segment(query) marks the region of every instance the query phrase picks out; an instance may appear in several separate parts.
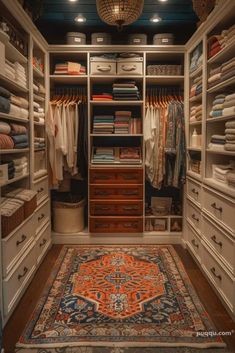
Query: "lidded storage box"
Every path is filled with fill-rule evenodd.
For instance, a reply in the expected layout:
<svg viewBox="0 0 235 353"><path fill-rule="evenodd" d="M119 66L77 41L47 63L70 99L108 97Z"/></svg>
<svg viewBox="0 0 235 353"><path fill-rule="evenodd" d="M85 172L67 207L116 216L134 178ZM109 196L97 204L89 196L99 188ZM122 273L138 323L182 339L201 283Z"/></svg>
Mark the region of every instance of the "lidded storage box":
<svg viewBox="0 0 235 353"><path fill-rule="evenodd" d="M94 45L107 45L111 44L111 38L110 34L106 33L93 33L91 36L91 44Z"/></svg>
<svg viewBox="0 0 235 353"><path fill-rule="evenodd" d="M116 67L117 66L116 59L111 59L100 57L91 57L90 60L90 74L93 75L116 75L117 72Z"/></svg>
<svg viewBox="0 0 235 353"><path fill-rule="evenodd" d="M68 45L79 45L86 44L86 35L84 33L74 32L68 32L66 36L67 41L66 41Z"/></svg>
<svg viewBox="0 0 235 353"><path fill-rule="evenodd" d="M128 74L135 75L142 75L143 73L143 57L139 57L133 58L134 57L130 58L118 58L117 61L117 74L120 75L130 75Z"/></svg>
<svg viewBox="0 0 235 353"><path fill-rule="evenodd" d="M128 44L133 45L147 45L147 35L145 34L130 34L128 37Z"/></svg>
<svg viewBox="0 0 235 353"><path fill-rule="evenodd" d="M160 33L162 34L158 34L154 35L153 40L153 44L156 45L172 45L174 41L174 35L170 33Z"/></svg>

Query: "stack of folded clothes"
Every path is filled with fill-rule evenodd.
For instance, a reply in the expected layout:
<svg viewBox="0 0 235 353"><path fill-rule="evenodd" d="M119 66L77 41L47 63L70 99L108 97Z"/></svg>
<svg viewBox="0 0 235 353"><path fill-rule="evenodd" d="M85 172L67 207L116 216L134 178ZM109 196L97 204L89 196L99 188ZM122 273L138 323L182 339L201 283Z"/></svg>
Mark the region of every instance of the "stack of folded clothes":
<svg viewBox="0 0 235 353"><path fill-rule="evenodd" d="M33 104L34 111L33 114L34 121L40 123L40 124L44 124L45 122L45 114L44 107L43 109L39 103L34 101Z"/></svg>
<svg viewBox="0 0 235 353"><path fill-rule="evenodd" d="M13 160L15 171L15 177L18 177L26 175L28 172L28 161L27 157L22 157Z"/></svg>
<svg viewBox="0 0 235 353"><path fill-rule="evenodd" d="M14 166L14 162L10 160L11 161L0 161L0 165L7 165L8 171L8 180L10 180L14 178L15 170Z"/></svg>
<svg viewBox="0 0 235 353"><path fill-rule="evenodd" d="M220 94L215 96L215 98L212 104L212 109L210 113L210 117L220 117L233 116L235 113L235 93L229 94L221 94L223 93Z"/></svg>
<svg viewBox="0 0 235 353"><path fill-rule="evenodd" d="M129 132L129 128L131 116L132 115L131 111L116 111L115 114L114 129L114 133L117 134L128 134Z"/></svg>
<svg viewBox="0 0 235 353"><path fill-rule="evenodd" d="M29 116L29 103L25 98L13 95L11 95L10 100L10 115L12 115L18 117L22 119L28 120Z"/></svg>
<svg viewBox="0 0 235 353"><path fill-rule="evenodd" d="M215 67L217 68L210 69L208 79L208 88L210 88L216 85L221 82L221 67Z"/></svg>
<svg viewBox="0 0 235 353"><path fill-rule="evenodd" d="M140 95L138 87L136 85L135 81L119 81L121 82L114 83L113 86L113 94L114 100L130 100L130 101L134 100L138 100L140 99Z"/></svg>
<svg viewBox="0 0 235 353"><path fill-rule="evenodd" d="M19 63L17 62L15 62L15 74L16 82L20 85L26 88L27 88L27 82L26 71L24 67Z"/></svg>
<svg viewBox="0 0 235 353"><path fill-rule="evenodd" d="M13 123L9 124L3 121L0 121L0 145L1 149L26 148L28 147L28 139L27 130L24 125L15 124Z"/></svg>
<svg viewBox="0 0 235 353"><path fill-rule="evenodd" d="M96 147L93 152L92 163L100 163L98 164L107 163L113 163L115 160L115 149L112 147Z"/></svg>
<svg viewBox="0 0 235 353"><path fill-rule="evenodd" d="M33 84L33 89L34 93L44 96L45 96L46 91L44 86L36 81L34 81Z"/></svg>
<svg viewBox="0 0 235 353"><path fill-rule="evenodd" d="M190 112L190 122L199 121L203 120L202 119L202 106L200 103L199 105L195 105L191 107Z"/></svg>
<svg viewBox="0 0 235 353"><path fill-rule="evenodd" d="M227 61L221 65L221 81L224 81L230 78L235 76L235 57L233 57L233 58Z"/></svg>
<svg viewBox="0 0 235 353"><path fill-rule="evenodd" d="M141 151L140 147L120 147L119 154L119 159L121 163L136 164L141 163Z"/></svg>
<svg viewBox="0 0 235 353"><path fill-rule="evenodd" d="M226 142L226 138L225 135L215 135L217 134L213 135L212 134L210 142L208 147L211 149L213 149L217 150L222 151L224 150L224 146Z"/></svg>
<svg viewBox="0 0 235 353"><path fill-rule="evenodd" d="M11 126L7 122L1 121L0 122L0 149L13 149L14 147L14 143L11 137L9 136L11 132Z"/></svg>
<svg viewBox="0 0 235 353"><path fill-rule="evenodd" d="M190 60L190 73L191 73L199 68L202 64L203 57L202 50L202 44L199 44L195 49L192 54L192 56Z"/></svg>
<svg viewBox="0 0 235 353"><path fill-rule="evenodd" d="M16 81L16 73L14 63L13 63L6 59L5 62L5 76L9 79L13 81Z"/></svg>
<svg viewBox="0 0 235 353"><path fill-rule="evenodd" d="M86 73L86 67L76 62L66 62L62 63L59 63L55 65L54 75L85 75Z"/></svg>
<svg viewBox="0 0 235 353"><path fill-rule="evenodd" d="M211 36L208 40L208 58L210 58L217 54L219 51L223 49L235 40L235 25L232 25L232 26L225 30L223 30L220 34Z"/></svg>
<svg viewBox="0 0 235 353"><path fill-rule="evenodd" d="M141 134L142 130L142 123L140 118L134 118L132 117L130 121L129 133L130 132L132 134Z"/></svg>
<svg viewBox="0 0 235 353"><path fill-rule="evenodd" d="M190 98L194 97L202 93L202 75L199 76L195 78L194 77L193 83L191 87L190 94Z"/></svg>
<svg viewBox="0 0 235 353"><path fill-rule="evenodd" d="M34 137L34 149L41 149L45 148L46 144L45 146L45 138L43 137Z"/></svg>
<svg viewBox="0 0 235 353"><path fill-rule="evenodd" d="M111 94L107 93L102 93L98 94L93 94L92 96L92 100L95 101L111 101L113 100L113 96Z"/></svg>
<svg viewBox="0 0 235 353"><path fill-rule="evenodd" d="M224 146L224 149L228 151L232 151L235 152L235 120L230 120L232 121L227 121L225 125L225 132L226 142Z"/></svg>
<svg viewBox="0 0 235 353"><path fill-rule="evenodd" d="M231 171L233 171L235 172L234 168L235 166L231 163L230 163L226 165L222 165L212 164L212 176L215 180L225 184L228 184L227 178L227 174Z"/></svg>
<svg viewBox="0 0 235 353"><path fill-rule="evenodd" d="M0 86L0 112L7 114L10 112L10 101L11 93L3 87Z"/></svg>
<svg viewBox="0 0 235 353"><path fill-rule="evenodd" d="M113 133L114 125L114 116L112 115L95 115L93 119L93 133L96 134L111 134Z"/></svg>

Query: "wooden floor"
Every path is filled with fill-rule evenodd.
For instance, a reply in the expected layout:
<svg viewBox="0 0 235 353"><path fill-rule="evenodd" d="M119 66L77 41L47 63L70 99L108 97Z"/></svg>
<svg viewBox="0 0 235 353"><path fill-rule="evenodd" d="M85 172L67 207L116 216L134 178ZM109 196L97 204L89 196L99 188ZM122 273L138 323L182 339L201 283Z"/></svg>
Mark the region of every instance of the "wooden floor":
<svg viewBox="0 0 235 353"><path fill-rule="evenodd" d="M62 247L61 245L54 245L47 255L44 261L38 270L28 289L11 317L4 329L3 336L3 345L5 349L5 353L13 353L15 345L19 337L31 315L43 289L55 261ZM175 248L179 255L194 286L200 299L216 325L218 331L228 331L235 330L235 324L224 308L216 295L192 258L188 251L177 245ZM230 352L235 352L235 332L231 337L223 337L226 343ZM220 349L215 349L215 352L220 352ZM201 352L207 350L198 350Z"/></svg>

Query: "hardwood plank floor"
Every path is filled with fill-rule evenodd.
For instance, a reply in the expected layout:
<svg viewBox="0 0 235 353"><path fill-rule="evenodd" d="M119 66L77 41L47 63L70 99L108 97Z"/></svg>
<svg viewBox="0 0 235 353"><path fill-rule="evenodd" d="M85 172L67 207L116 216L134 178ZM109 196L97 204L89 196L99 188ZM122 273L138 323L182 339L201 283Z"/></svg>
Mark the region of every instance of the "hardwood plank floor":
<svg viewBox="0 0 235 353"><path fill-rule="evenodd" d="M56 260L63 245L53 245L37 272L30 285L5 327L3 334L3 346L5 350L5 353L13 353L15 345L19 337L31 315L43 289L54 263ZM212 289L207 280L202 273L188 251L184 249L180 245L176 245L175 248L181 259L199 297L215 324L218 331L229 331L234 330L233 334L224 338L230 352L235 352L235 324L224 308L221 302ZM215 349L214 351L219 353L221 349ZM200 350L200 352L206 352L207 350Z"/></svg>

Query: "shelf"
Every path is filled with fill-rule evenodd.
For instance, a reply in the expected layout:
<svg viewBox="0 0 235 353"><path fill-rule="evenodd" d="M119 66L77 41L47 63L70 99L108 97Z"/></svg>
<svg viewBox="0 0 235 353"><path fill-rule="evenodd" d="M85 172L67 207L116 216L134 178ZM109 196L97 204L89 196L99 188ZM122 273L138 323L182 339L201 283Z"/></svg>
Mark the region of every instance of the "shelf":
<svg viewBox="0 0 235 353"><path fill-rule="evenodd" d="M22 149L4 149L6 150L2 149L1 151L1 154L14 154L25 153L29 152L29 148L26 148Z"/></svg>
<svg viewBox="0 0 235 353"><path fill-rule="evenodd" d="M44 127L45 125L45 123L41 123L37 122L34 121L34 125Z"/></svg>
<svg viewBox="0 0 235 353"><path fill-rule="evenodd" d="M235 85L235 77L232 77L216 85L215 86L208 89L207 92L210 93L218 92L227 87L233 85Z"/></svg>
<svg viewBox="0 0 235 353"><path fill-rule="evenodd" d="M117 163L117 162L115 163L100 164L96 163L97 164L90 163L89 167L92 169L99 168L113 168L114 165L115 167L116 168L120 168L118 167L122 168L126 167L127 168L141 168L143 167L143 163L137 164L133 164L123 163L125 164Z"/></svg>
<svg viewBox="0 0 235 353"><path fill-rule="evenodd" d="M45 98L36 94L35 92L33 95L33 100L39 102L45 102Z"/></svg>
<svg viewBox="0 0 235 353"><path fill-rule="evenodd" d="M136 76L134 75L128 75L124 76L118 75L90 75L90 81L93 83L114 83L116 80L125 79L134 81L139 82L143 80L143 75Z"/></svg>
<svg viewBox="0 0 235 353"><path fill-rule="evenodd" d="M225 62L234 56L235 46L235 40L234 40L222 50L215 55L211 58L209 59L207 63L210 64L219 63L223 63Z"/></svg>
<svg viewBox="0 0 235 353"><path fill-rule="evenodd" d="M38 78L44 78L44 73L40 71L40 70L35 67L33 67L33 74Z"/></svg>
<svg viewBox="0 0 235 353"><path fill-rule="evenodd" d="M166 83L173 84L179 84L184 83L184 76L182 75L173 76L153 75L147 75L146 78L146 83L157 84L162 84Z"/></svg>
<svg viewBox="0 0 235 353"><path fill-rule="evenodd" d="M145 229L144 234L146 236L156 236L160 235L169 236L177 236L182 235L182 231L178 232L170 231L146 231Z"/></svg>
<svg viewBox="0 0 235 353"><path fill-rule="evenodd" d="M157 215L148 215L150 216L145 215L144 218L147 219L166 218L166 219L173 218L177 218L182 219L183 217L184 216L174 215L163 215L165 216Z"/></svg>
<svg viewBox="0 0 235 353"><path fill-rule="evenodd" d="M25 123L29 123L29 119L20 118L15 116L3 113L0 113L0 118L3 119L12 120Z"/></svg>
<svg viewBox="0 0 235 353"><path fill-rule="evenodd" d="M24 179L28 177L29 175L28 173L26 174L16 178L11 179L5 183L1 184L0 182L0 187L6 186L16 182Z"/></svg>
<svg viewBox="0 0 235 353"><path fill-rule="evenodd" d="M40 170L36 172L35 171L33 175L34 179L35 180L36 180L47 175L47 170L45 169L41 169L43 170Z"/></svg>
<svg viewBox="0 0 235 353"><path fill-rule="evenodd" d="M209 149L209 148L205 150L209 153L216 154L227 155L231 156L235 156L235 150L234 152L232 151L221 150Z"/></svg>
<svg viewBox="0 0 235 353"><path fill-rule="evenodd" d="M212 178L204 178L204 183L216 189L221 192L225 193L230 196L235 197L235 188L231 187L230 186L220 182Z"/></svg>
<svg viewBox="0 0 235 353"><path fill-rule="evenodd" d="M22 92L27 93L28 91L28 89L18 84L12 80L8 78L2 74L0 74L0 83L2 83L4 84L4 88L11 90L9 91L14 90L16 92Z"/></svg>
<svg viewBox="0 0 235 353"><path fill-rule="evenodd" d="M202 65L199 67L189 75L190 79L194 78L195 77L202 72Z"/></svg>
<svg viewBox="0 0 235 353"><path fill-rule="evenodd" d="M70 83L87 83L87 75L50 75L50 78L52 82L59 83L65 83L63 84Z"/></svg>
<svg viewBox="0 0 235 353"><path fill-rule="evenodd" d="M192 126L198 125L202 125L202 121L192 121L194 122L189 122L189 125Z"/></svg>
<svg viewBox="0 0 235 353"><path fill-rule="evenodd" d="M202 179L202 178L201 174L196 173L190 170L188 170L187 173L187 175L199 181L203 180Z"/></svg>
<svg viewBox="0 0 235 353"><path fill-rule="evenodd" d="M198 102L202 100L202 94L200 94L194 97L189 98L189 102L191 103L196 102Z"/></svg>
<svg viewBox="0 0 235 353"><path fill-rule="evenodd" d="M209 123L224 121L226 121L230 119L235 119L235 115L231 115L233 116L224 116L212 118L208 118L206 121Z"/></svg>
<svg viewBox="0 0 235 353"><path fill-rule="evenodd" d="M120 134L114 133L112 134L90 134L90 136L95 137L106 137L104 136L109 137L141 137L144 135L142 134Z"/></svg>
<svg viewBox="0 0 235 353"><path fill-rule="evenodd" d="M118 101L114 100L106 101L92 101L91 99L90 104L93 105L129 105L133 106L137 105L141 105L143 104L143 100L131 101Z"/></svg>
<svg viewBox="0 0 235 353"><path fill-rule="evenodd" d="M46 149L46 147L42 148L40 148L34 149L34 153L35 152L45 151Z"/></svg>
<svg viewBox="0 0 235 353"><path fill-rule="evenodd" d="M201 147L188 147L187 150L192 151L197 151L201 152L202 148L201 150Z"/></svg>
<svg viewBox="0 0 235 353"><path fill-rule="evenodd" d="M17 50L9 41L9 37L6 33L1 30L0 31L0 41L2 41L5 45L5 50L6 58L11 61L14 62L18 62L21 64L27 64L28 61L26 57Z"/></svg>

